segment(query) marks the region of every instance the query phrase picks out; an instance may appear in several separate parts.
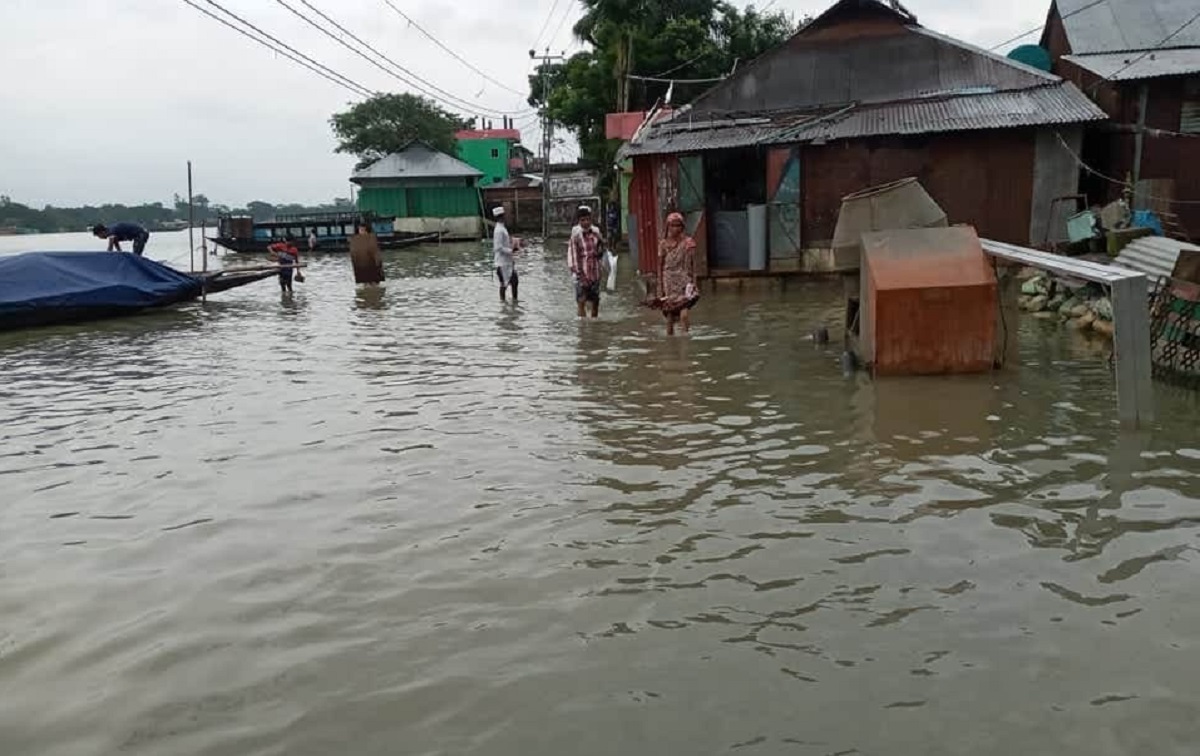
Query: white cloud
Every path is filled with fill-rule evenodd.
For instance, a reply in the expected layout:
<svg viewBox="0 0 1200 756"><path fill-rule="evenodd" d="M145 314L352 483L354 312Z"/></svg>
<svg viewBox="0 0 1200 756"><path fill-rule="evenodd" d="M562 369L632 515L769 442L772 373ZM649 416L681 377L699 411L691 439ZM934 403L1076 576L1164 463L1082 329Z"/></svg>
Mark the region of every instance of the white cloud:
<svg viewBox="0 0 1200 756"><path fill-rule="evenodd" d="M194 160L197 189L216 201L237 204L252 200L315 202L346 195L353 158L336 154L327 119L355 96L226 28L179 0L5 0L0 3L0 98L5 104L0 123L0 192L34 205L164 201L185 190L185 162ZM576 0L506 0L501 3L464 3L445 0L390 0L432 34L493 77L523 91L532 65L527 54L539 29L547 27L539 45L559 50L572 46L570 29L580 10ZM524 99L488 83L435 45L380 0L308 0L409 70L473 105L504 110L527 110ZM906 4L926 26L986 47L1043 22L1047 3L1040 0L912 0ZM218 0L224 6L310 56L371 89L396 90L405 86L296 18L276 0ZM820 12L828 3L805 0L776 0L774 7L795 12ZM312 16L299 0L284 1ZM526 142L537 144L536 129L526 133ZM207 0L194 1L217 13Z"/></svg>

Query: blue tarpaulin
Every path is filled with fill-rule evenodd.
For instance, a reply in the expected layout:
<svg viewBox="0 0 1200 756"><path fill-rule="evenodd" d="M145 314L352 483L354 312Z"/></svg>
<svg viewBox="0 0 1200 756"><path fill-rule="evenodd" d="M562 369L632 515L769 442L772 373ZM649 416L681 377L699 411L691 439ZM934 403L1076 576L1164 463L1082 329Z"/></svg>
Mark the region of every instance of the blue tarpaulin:
<svg viewBox="0 0 1200 756"><path fill-rule="evenodd" d="M1157 215L1151 211L1147 210L1135 210L1132 215L1132 227L1145 228L1152 230L1156 236L1164 236L1164 230L1161 222Z"/></svg>
<svg viewBox="0 0 1200 756"><path fill-rule="evenodd" d="M199 294L200 283L197 279L154 261L128 253L118 252L32 252L10 257L0 257L0 319L23 318L45 311L49 314L57 310L133 310L176 302Z"/></svg>

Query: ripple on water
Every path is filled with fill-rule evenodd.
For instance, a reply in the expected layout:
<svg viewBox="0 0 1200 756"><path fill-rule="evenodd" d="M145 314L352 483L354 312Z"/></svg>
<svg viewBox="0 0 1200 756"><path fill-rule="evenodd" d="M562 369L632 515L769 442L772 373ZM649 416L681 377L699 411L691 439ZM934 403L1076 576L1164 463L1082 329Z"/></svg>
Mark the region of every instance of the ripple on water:
<svg viewBox="0 0 1200 756"><path fill-rule="evenodd" d="M388 253L386 287L356 290L344 258L319 259L293 300L282 300L269 282L144 318L2 338L0 496L0 723L6 754L327 753L447 753L703 753L712 752L881 753L921 742L921 753L1100 752L1119 742L1131 752L1185 752L1197 715L1190 672L1200 614L1194 603L1199 459L1185 398L1163 397L1162 422L1147 435L1115 433L1109 368L1080 337L1026 324L1020 370L977 379L843 380L834 353L793 338L838 317L839 287L816 284L706 296L692 337L665 339L661 319L639 307L632 277L604 301L601 321L577 323L560 257L535 251L521 262L523 303L494 302L487 249L474 244Z"/></svg>

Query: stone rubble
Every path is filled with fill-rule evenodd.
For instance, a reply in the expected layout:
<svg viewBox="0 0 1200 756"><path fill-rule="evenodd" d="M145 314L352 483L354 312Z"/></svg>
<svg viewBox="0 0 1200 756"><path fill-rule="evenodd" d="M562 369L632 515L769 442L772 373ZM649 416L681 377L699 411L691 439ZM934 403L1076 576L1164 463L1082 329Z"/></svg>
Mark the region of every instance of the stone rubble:
<svg viewBox="0 0 1200 756"><path fill-rule="evenodd" d="M1039 273L1023 281L1019 303L1021 310L1045 320L1057 319L1072 328L1082 332L1091 333L1111 339L1113 334L1112 318L1113 314L1111 301L1102 288L1094 284L1083 284L1065 282L1045 273Z"/></svg>

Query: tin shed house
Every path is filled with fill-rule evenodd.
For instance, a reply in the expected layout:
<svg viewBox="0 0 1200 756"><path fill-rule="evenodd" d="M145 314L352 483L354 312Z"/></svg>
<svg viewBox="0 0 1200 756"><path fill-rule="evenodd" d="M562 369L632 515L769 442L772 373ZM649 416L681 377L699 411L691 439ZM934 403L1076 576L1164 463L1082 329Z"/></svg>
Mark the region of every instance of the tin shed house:
<svg viewBox="0 0 1200 756"><path fill-rule="evenodd" d="M1093 203L1118 199L1127 183L1136 188L1135 207L1154 209L1177 216L1185 236L1200 238L1200 122L1200 9L1195 0L1054 0L1040 44L1049 52L1054 72L1076 84L1110 116L1113 122L1088 131L1081 159L1104 176L1089 174L1084 187Z"/></svg>
<svg viewBox="0 0 1200 756"><path fill-rule="evenodd" d="M1074 85L1053 75L929 31L897 3L884 4L875 0L841 0L779 47L764 54L665 119L646 126L620 152L635 161L630 214L636 218L639 248L654 250L666 212L681 210L699 247L699 270L708 276L743 275L753 269L771 273L837 271L831 246L842 197L871 186L915 176L954 223L972 223L981 235L1024 245L1044 237L1053 198L1078 191L1078 166L1062 145L1080 147L1083 124L1103 119L1105 114ZM654 254L641 254L638 263L644 274L654 271Z"/></svg>
<svg viewBox="0 0 1200 756"><path fill-rule="evenodd" d="M484 175L479 170L418 140L413 140L402 149L356 172L350 180L360 186L358 205L360 210L382 216L394 216L396 231L420 233L442 233L446 239L477 239L482 235L482 199L476 182Z"/></svg>

